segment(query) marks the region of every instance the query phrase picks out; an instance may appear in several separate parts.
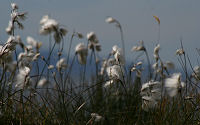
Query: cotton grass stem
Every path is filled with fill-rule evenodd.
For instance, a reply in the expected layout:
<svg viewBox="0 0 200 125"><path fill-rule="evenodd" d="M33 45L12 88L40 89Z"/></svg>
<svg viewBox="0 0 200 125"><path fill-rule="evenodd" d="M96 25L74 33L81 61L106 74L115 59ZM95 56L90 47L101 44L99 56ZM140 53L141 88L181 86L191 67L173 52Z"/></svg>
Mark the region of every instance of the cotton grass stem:
<svg viewBox="0 0 200 125"><path fill-rule="evenodd" d="M151 66L149 56L147 51L146 50L144 51L147 58L148 65L149 75L149 80L151 80L152 76L151 70Z"/></svg>
<svg viewBox="0 0 200 125"><path fill-rule="evenodd" d="M67 66L68 64L70 55L72 43L74 37L74 33L75 33L74 31L71 37L68 51L67 56Z"/></svg>

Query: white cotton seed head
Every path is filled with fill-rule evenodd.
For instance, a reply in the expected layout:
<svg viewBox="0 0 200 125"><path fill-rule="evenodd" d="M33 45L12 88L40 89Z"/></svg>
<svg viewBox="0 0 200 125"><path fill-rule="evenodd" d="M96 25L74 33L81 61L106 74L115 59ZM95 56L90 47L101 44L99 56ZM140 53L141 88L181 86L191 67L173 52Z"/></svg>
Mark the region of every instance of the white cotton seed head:
<svg viewBox="0 0 200 125"><path fill-rule="evenodd" d="M41 53L36 53L32 60L35 61L39 58L40 54Z"/></svg>
<svg viewBox="0 0 200 125"><path fill-rule="evenodd" d="M147 92L151 90L158 89L161 87L161 83L157 81L150 81L148 82L143 84L141 90L141 92Z"/></svg>
<svg viewBox="0 0 200 125"><path fill-rule="evenodd" d="M67 66L66 61L65 63L65 58L61 58L56 64L57 69L60 71L61 69L65 69Z"/></svg>
<svg viewBox="0 0 200 125"><path fill-rule="evenodd" d="M131 70L131 72L133 72L137 70L136 67L132 67Z"/></svg>
<svg viewBox="0 0 200 125"><path fill-rule="evenodd" d="M82 43L80 43L75 47L75 51L78 57L78 60L80 64L86 64L87 56L88 53L87 50L86 46Z"/></svg>
<svg viewBox="0 0 200 125"><path fill-rule="evenodd" d="M177 51L176 49L176 55L180 55L179 56L184 54L186 52L182 49L178 49Z"/></svg>
<svg viewBox="0 0 200 125"><path fill-rule="evenodd" d="M3 50L4 52L7 51L11 51L15 50L17 44L21 42L21 40L20 36L10 36L7 41L5 45L4 46ZM5 49L5 50L4 51L4 49Z"/></svg>
<svg viewBox="0 0 200 125"><path fill-rule="evenodd" d="M49 17L50 16L46 15L45 16L44 15L40 21L40 24L43 25L44 24L48 21Z"/></svg>
<svg viewBox="0 0 200 125"><path fill-rule="evenodd" d="M107 67L106 71L108 76L112 79L117 79L122 80L123 78L124 70L122 66L116 65L111 66Z"/></svg>
<svg viewBox="0 0 200 125"><path fill-rule="evenodd" d="M142 62L141 61L137 63L136 66L142 65Z"/></svg>
<svg viewBox="0 0 200 125"><path fill-rule="evenodd" d="M158 62L157 62L153 64L152 67L155 71L156 70L158 69Z"/></svg>
<svg viewBox="0 0 200 125"><path fill-rule="evenodd" d="M157 61L159 57L160 44L157 44L155 48L154 49L154 57Z"/></svg>
<svg viewBox="0 0 200 125"><path fill-rule="evenodd" d="M41 87L45 86L48 82L46 78L43 78L39 80L38 85L40 87Z"/></svg>
<svg viewBox="0 0 200 125"><path fill-rule="evenodd" d="M106 18L105 22L109 23L113 23L117 21L113 18L111 17L107 17L109 18Z"/></svg>
<svg viewBox="0 0 200 125"><path fill-rule="evenodd" d="M100 72L100 75L103 75L105 70L106 69L108 64L107 65L108 61L107 60L103 60Z"/></svg>
<svg viewBox="0 0 200 125"><path fill-rule="evenodd" d="M58 27L58 22L53 19L49 19L43 26L44 29L47 30L53 30L53 28Z"/></svg>
<svg viewBox="0 0 200 125"><path fill-rule="evenodd" d="M22 60L23 57L27 55L23 52L22 52L18 54L18 61Z"/></svg>
<svg viewBox="0 0 200 125"><path fill-rule="evenodd" d="M149 109L156 108L156 106L158 102L159 100L160 102L161 96L161 92L162 94L161 87L162 87L160 82L156 81L150 81L142 85L141 91L140 95L141 93L142 99L142 109L146 111L149 111Z"/></svg>
<svg viewBox="0 0 200 125"><path fill-rule="evenodd" d="M25 67L19 70L19 72L20 74L29 75L30 71L30 68L29 67Z"/></svg>
<svg viewBox="0 0 200 125"><path fill-rule="evenodd" d="M88 33L87 32L87 37L88 41L92 42L93 43L98 43L98 40L96 35L93 31Z"/></svg>
<svg viewBox="0 0 200 125"><path fill-rule="evenodd" d="M154 49L154 53L158 54L160 49L160 44L157 44L155 48Z"/></svg>
<svg viewBox="0 0 200 125"><path fill-rule="evenodd" d="M49 65L48 68L49 69L53 69L55 67L53 65Z"/></svg>
<svg viewBox="0 0 200 125"><path fill-rule="evenodd" d="M131 50L132 51L146 51L146 48L144 46L144 41L142 40L140 41L139 42L140 45L136 46L133 46Z"/></svg>
<svg viewBox="0 0 200 125"><path fill-rule="evenodd" d="M18 9L18 5L15 3L11 3L11 6L13 10L14 10Z"/></svg>
<svg viewBox="0 0 200 125"><path fill-rule="evenodd" d="M87 33L87 38L88 40L92 39L93 36L94 38L95 34L92 30L91 32Z"/></svg>
<svg viewBox="0 0 200 125"><path fill-rule="evenodd" d="M123 53L121 50L122 49L118 49L114 55L114 57L117 63L123 65L125 64L125 61Z"/></svg>
<svg viewBox="0 0 200 125"><path fill-rule="evenodd" d="M157 100L156 102L153 98L147 96L143 96L145 97L142 97L142 108L143 110L148 112L151 108L152 109L156 108L157 104Z"/></svg>
<svg viewBox="0 0 200 125"><path fill-rule="evenodd" d="M184 86L185 88L185 83L183 82L181 82L181 74L179 73L175 73L169 78L165 79L165 88L168 95L172 97L176 96L180 88L181 90Z"/></svg>
<svg viewBox="0 0 200 125"><path fill-rule="evenodd" d="M116 64L120 64L124 65L125 64L125 60L123 52L121 48L120 48L116 45L115 44L112 48L112 50L111 54L113 54L116 62L118 63Z"/></svg>
<svg viewBox="0 0 200 125"><path fill-rule="evenodd" d="M198 73L196 72L200 72L200 66L196 66L193 68L194 72Z"/></svg>
<svg viewBox="0 0 200 125"><path fill-rule="evenodd" d="M180 75L182 74L178 73L174 73L171 77L166 79L165 82L165 87L177 88L180 81Z"/></svg>
<svg viewBox="0 0 200 125"><path fill-rule="evenodd" d="M18 88L22 89L24 87L29 83L30 77L29 78L30 68L28 67L22 67L24 68L20 68L19 71L19 72L16 77L16 83L15 87Z"/></svg>
<svg viewBox="0 0 200 125"><path fill-rule="evenodd" d="M31 62L35 60L37 58L38 58L39 55L34 53L34 51L30 48L29 47L27 48L28 47L24 47L26 48L25 51L26 52L21 52L18 56L18 60L20 68L21 67L27 66L25 67L31 67Z"/></svg>
<svg viewBox="0 0 200 125"><path fill-rule="evenodd" d="M11 19L11 20L15 20L17 18L18 14L18 12L16 11L12 11L11 15L10 13Z"/></svg>
<svg viewBox="0 0 200 125"><path fill-rule="evenodd" d="M33 46L34 47L38 46L37 45L37 41L31 37L29 35L27 38L27 43Z"/></svg>
<svg viewBox="0 0 200 125"><path fill-rule="evenodd" d="M85 45L83 44L85 43L80 43L76 45L75 50L76 53L80 53L86 49L87 49Z"/></svg>
<svg viewBox="0 0 200 125"><path fill-rule="evenodd" d="M27 51L33 51L33 46L32 45L28 45L25 47L25 51L29 52Z"/></svg>
<svg viewBox="0 0 200 125"><path fill-rule="evenodd" d="M91 117L94 118L94 121L97 122L101 121L103 118L103 117L96 113L91 113Z"/></svg>
<svg viewBox="0 0 200 125"><path fill-rule="evenodd" d="M9 20L8 27L5 29L7 33L11 35L14 28L13 23L10 21Z"/></svg>
<svg viewBox="0 0 200 125"><path fill-rule="evenodd" d="M106 88L110 86L114 83L114 82L113 78L112 80L107 81L104 85L105 89Z"/></svg>
<svg viewBox="0 0 200 125"><path fill-rule="evenodd" d="M114 45L112 48L112 54L115 54L119 48L117 45Z"/></svg>
<svg viewBox="0 0 200 125"><path fill-rule="evenodd" d="M144 46L133 46L131 50L132 51L145 51L146 50Z"/></svg>
<svg viewBox="0 0 200 125"><path fill-rule="evenodd" d="M57 21L53 19L51 19L47 16L45 16L41 19L40 23L41 25L40 34L45 35L46 35L54 31L55 32L57 32L59 25Z"/></svg>

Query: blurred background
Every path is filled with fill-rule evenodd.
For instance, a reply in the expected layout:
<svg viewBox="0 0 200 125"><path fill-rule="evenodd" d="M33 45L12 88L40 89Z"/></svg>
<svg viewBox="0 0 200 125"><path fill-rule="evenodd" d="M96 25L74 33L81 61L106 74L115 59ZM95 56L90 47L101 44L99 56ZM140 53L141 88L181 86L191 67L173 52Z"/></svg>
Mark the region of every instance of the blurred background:
<svg viewBox="0 0 200 125"><path fill-rule="evenodd" d="M40 29L39 21L44 15L48 15L59 22L60 24L65 26L69 32L65 39L65 50L68 50L69 40L73 31L74 30L79 32L86 36L87 32L93 31L95 32L102 46L102 50L100 53L100 57L106 57L111 50L113 45L117 45L121 47L120 34L119 29L113 25L105 22L105 19L110 16L118 20L121 24L124 32L124 36L126 51L126 57L130 62L135 60L133 59L139 54L131 51L132 46L137 45L139 40L143 40L151 58L153 55L153 49L158 42L158 35L159 29L158 24L153 17L154 14L160 18L160 43L161 47L160 56L165 61L169 60L178 63L175 53L176 49L180 48L180 39L182 39L184 48L189 56L193 65L198 64L198 59L199 57L195 48L200 48L200 24L199 26L200 18L200 7L199 9L200 1L198 0L167 0L163 1L157 0L83 0L18 0L5 0L0 2L0 40L1 44L7 40L8 36L5 31L5 29L8 25L8 21L10 20L10 16L11 8L10 3L14 2L18 4L20 12L28 11L27 19L23 22L24 26L24 30L17 30L16 34L20 35L23 41L25 42L27 36L31 36L35 39L43 42L43 50L48 50L48 41L48 37L39 35L39 27ZM74 39L73 48L80 42L87 42L86 38L83 40ZM70 54L74 54L74 48L72 53ZM179 64L176 65L180 67Z"/></svg>

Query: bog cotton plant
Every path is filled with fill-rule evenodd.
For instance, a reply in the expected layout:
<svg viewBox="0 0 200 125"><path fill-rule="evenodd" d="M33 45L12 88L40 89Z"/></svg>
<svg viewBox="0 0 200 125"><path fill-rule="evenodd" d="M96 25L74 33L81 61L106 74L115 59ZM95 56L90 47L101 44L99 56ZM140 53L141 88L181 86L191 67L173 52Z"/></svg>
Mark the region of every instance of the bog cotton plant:
<svg viewBox="0 0 200 125"><path fill-rule="evenodd" d="M161 99L161 92L162 94L161 87L161 83L158 81L150 81L148 82L143 84L141 89L141 93L140 93L142 97L142 106L143 110L148 111L151 109L157 108L156 107L158 103Z"/></svg>
<svg viewBox="0 0 200 125"><path fill-rule="evenodd" d="M185 52L182 48L181 49L177 49L176 51L176 55L179 55L180 56L184 54Z"/></svg>
<svg viewBox="0 0 200 125"><path fill-rule="evenodd" d="M20 37L18 36L10 36L7 41L4 45L0 45L0 65L3 66L3 64L7 67L9 67L9 69L14 69L15 67L15 62L13 62L13 52L16 48L16 45L20 43L21 41Z"/></svg>
<svg viewBox="0 0 200 125"><path fill-rule="evenodd" d="M17 4L15 3L11 3L11 6L13 10L15 10L19 8Z"/></svg>
<svg viewBox="0 0 200 125"><path fill-rule="evenodd" d="M56 66L56 67L58 70L59 71L63 70L61 69L66 69L67 67L66 61L65 58L61 58L61 59L57 61Z"/></svg>
<svg viewBox="0 0 200 125"><path fill-rule="evenodd" d="M88 46L87 44L88 49L91 49L92 53L91 54L91 58L89 59L92 59L92 54L94 57L96 71L96 77L98 77L98 66L99 60L97 56L97 52L101 51L101 44L100 46L99 41L95 33L93 32L89 32L88 34L87 32Z"/></svg>
<svg viewBox="0 0 200 125"><path fill-rule="evenodd" d="M115 26L119 28L121 37L122 46L122 50L124 55L124 59L126 59L125 54L125 45L124 40L122 27L119 21L115 19L112 17L108 17L105 19L105 23L106 22L110 24L115 24Z"/></svg>
<svg viewBox="0 0 200 125"><path fill-rule="evenodd" d="M156 76L159 72L163 78L164 75L163 74L162 67L164 67L164 65L159 56L160 46L160 44L157 44L154 48L153 54L155 61L156 62L152 65L152 69L153 67L155 74L156 72ZM160 64L159 62L160 60Z"/></svg>
<svg viewBox="0 0 200 125"><path fill-rule="evenodd" d="M141 39L141 41L139 41L139 45L137 46L133 46L131 51L146 51L146 48L144 47L144 43Z"/></svg>
<svg viewBox="0 0 200 125"><path fill-rule="evenodd" d="M131 72L136 72L137 77L141 77L141 70L143 69L138 69L137 67L143 64L142 63L141 61L133 65L132 69L131 67Z"/></svg>
<svg viewBox="0 0 200 125"><path fill-rule="evenodd" d="M117 22L116 19L115 19L112 17L108 17L105 21L105 22L110 23L116 23Z"/></svg>
<svg viewBox="0 0 200 125"><path fill-rule="evenodd" d="M107 75L111 78L117 79L121 79L122 77L123 71L121 71L121 67L118 65L115 65L107 67L107 71L106 69L107 73Z"/></svg>
<svg viewBox="0 0 200 125"><path fill-rule="evenodd" d="M119 65L115 65L111 66L108 66L106 69L107 74L110 79L111 80L107 81L105 85L103 86L106 87L110 85L116 81L118 81L118 80L122 81L124 76L123 77L124 73L124 69Z"/></svg>
<svg viewBox="0 0 200 125"><path fill-rule="evenodd" d="M91 32L87 33L87 37L88 41L90 41L92 43L98 43L99 42L96 35L92 30Z"/></svg>
<svg viewBox="0 0 200 125"><path fill-rule="evenodd" d="M54 67L54 65L50 65L49 64L48 69L53 69Z"/></svg>
<svg viewBox="0 0 200 125"><path fill-rule="evenodd" d="M165 86L164 84L167 93L170 97L174 97L175 96L179 93L181 93L182 89L185 87L185 83L181 81L181 74L179 73L174 73L170 78L166 78L165 81Z"/></svg>
<svg viewBox="0 0 200 125"><path fill-rule="evenodd" d="M22 67L24 68L20 68L19 71L19 72L16 77L16 83L15 87L19 89L23 89L24 87L28 87L30 80L30 75L29 77L30 72L30 68L28 67Z"/></svg>
<svg viewBox="0 0 200 125"><path fill-rule="evenodd" d="M24 16L26 16L26 12L19 13L18 11L18 7L16 3L11 3L12 10L11 13L11 18L8 24L8 28L7 26L6 31L9 35L14 35L15 22L19 28L22 29L24 28L23 24L19 21L22 20L23 20L27 17Z"/></svg>
<svg viewBox="0 0 200 125"><path fill-rule="evenodd" d="M101 51L101 44L100 46L99 41L96 35L92 30L91 32L87 33L87 38L89 42L88 46L89 50L90 48L93 52L94 50L98 52Z"/></svg>
<svg viewBox="0 0 200 125"><path fill-rule="evenodd" d="M155 62L152 66L152 68L156 71L157 71L159 63L158 65L158 62Z"/></svg>
<svg viewBox="0 0 200 125"><path fill-rule="evenodd" d="M95 122L98 122L102 120L103 118L103 117L96 113L91 113L91 117L93 118Z"/></svg>
<svg viewBox="0 0 200 125"><path fill-rule="evenodd" d="M13 63L11 62L13 61L12 52L11 51L5 50L3 52L3 48L4 48L1 44L0 46L0 58L1 56L0 61L0 65L5 64Z"/></svg>
<svg viewBox="0 0 200 125"><path fill-rule="evenodd" d="M103 120L103 117L96 113L92 113L90 114L91 116L90 120L85 124L88 125L94 123L92 122L97 122L97 123Z"/></svg>
<svg viewBox="0 0 200 125"><path fill-rule="evenodd" d="M45 35L47 35L53 33L54 39L56 43L60 43L60 42L63 37L64 36L66 35L68 31L64 28L60 28L59 23L55 20L48 17L50 16L46 15L45 16L44 15L40 21L41 28L40 30L40 34Z"/></svg>
<svg viewBox="0 0 200 125"><path fill-rule="evenodd" d="M125 60L123 52L121 49L122 48L120 48L116 45L115 44L112 48L112 52L110 52L114 55L115 61L118 63L116 64L124 65L125 64Z"/></svg>
<svg viewBox="0 0 200 125"><path fill-rule="evenodd" d="M19 53L18 58L19 66L21 67L28 66L26 67L31 67L31 63L34 56L34 53L31 51L27 51Z"/></svg>
<svg viewBox="0 0 200 125"><path fill-rule="evenodd" d="M48 82L46 78L41 78L43 79L40 79L37 85L39 87L43 87L48 84Z"/></svg>
<svg viewBox="0 0 200 125"><path fill-rule="evenodd" d="M12 53L13 55L12 51L4 50L4 53L3 51L3 47L5 50L4 46L0 45L0 54L1 54L3 55L0 55L0 67L5 67L7 71L12 72L14 71L17 65L17 62L15 61L13 61L13 57ZM1 52L2 50L2 53Z"/></svg>
<svg viewBox="0 0 200 125"><path fill-rule="evenodd" d="M9 36L8 40L7 41L2 48L0 52L1 52L0 55L4 55L5 53L14 51L16 49L16 45L20 43L21 41L21 40L20 36Z"/></svg>
<svg viewBox="0 0 200 125"><path fill-rule="evenodd" d="M108 65L108 60L106 59L104 59L102 63L102 65L100 71L100 75L103 75Z"/></svg>
<svg viewBox="0 0 200 125"><path fill-rule="evenodd" d="M16 23L17 25L20 29L23 29L23 26L21 22L20 21L25 19L26 13L24 12L20 13L19 11L18 13L18 8L19 8L17 4L15 3L11 3L11 7L12 9L11 14L11 18L8 24L8 27L6 28L6 32L10 35L7 41L4 45L0 47L0 59L1 57L0 61L1 63L5 63L6 61L6 65L10 67L7 69L15 69L16 65L16 62L12 62L13 51L15 51L16 47L17 44L22 45L21 39L20 36L14 36L14 29L16 28L15 25ZM16 54L15 56L17 56Z"/></svg>
<svg viewBox="0 0 200 125"><path fill-rule="evenodd" d="M145 46L144 47L144 42L142 39L140 42L139 40L139 45L135 46L132 47L131 51L133 51L140 52L140 51L145 53L147 60L148 64L149 76L149 80L152 78L151 67L149 56Z"/></svg>
<svg viewBox="0 0 200 125"><path fill-rule="evenodd" d="M154 49L154 57L156 60L156 62L159 58L159 57L160 43L159 45L158 43Z"/></svg>
<svg viewBox="0 0 200 125"><path fill-rule="evenodd" d="M84 44L85 43L81 43L77 44L77 46L75 48L75 53L77 54L79 63L83 65L85 65L86 64L87 56L88 53L87 48Z"/></svg>
<svg viewBox="0 0 200 125"><path fill-rule="evenodd" d="M30 45L26 45L28 46L24 46L24 52L19 53L18 58L19 66L21 67L28 66L26 67L31 67L31 64L32 62L37 60L40 55L40 53L38 53L34 52L33 47Z"/></svg>
<svg viewBox="0 0 200 125"><path fill-rule="evenodd" d="M40 32L42 35L46 35L52 33L52 32L56 32L57 28L58 30L59 25L57 21L53 19L50 19L48 15L45 15L45 17L44 15L40 21L40 23L41 27Z"/></svg>
<svg viewBox="0 0 200 125"><path fill-rule="evenodd" d="M42 43L37 41L33 38L29 36L27 38L27 43L33 47L34 47L38 52L40 48L42 44Z"/></svg>
<svg viewBox="0 0 200 125"><path fill-rule="evenodd" d="M100 75L104 75L104 73L107 67L110 66L117 64L115 59L114 58L110 58L108 59L104 59L102 63L102 65L100 71Z"/></svg>

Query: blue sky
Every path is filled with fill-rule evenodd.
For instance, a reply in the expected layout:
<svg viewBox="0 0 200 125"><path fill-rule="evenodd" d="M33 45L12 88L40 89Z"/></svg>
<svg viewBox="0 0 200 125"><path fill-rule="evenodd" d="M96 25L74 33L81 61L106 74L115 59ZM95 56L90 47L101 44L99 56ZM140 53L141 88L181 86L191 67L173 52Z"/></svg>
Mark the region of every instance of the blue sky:
<svg viewBox="0 0 200 125"><path fill-rule="evenodd" d="M111 16L119 20L123 28L126 46L126 54L129 59L134 59L136 53L131 53L130 50L134 44L135 46L139 40L143 40L148 50L150 55L152 55L153 49L157 42L158 32L158 26L156 22L153 18L153 14L159 17L161 21L160 31L161 31L160 39L161 49L161 57L165 60L176 60L175 52L180 46L180 38L182 37L184 46L192 61L195 65L197 63L196 59L198 56L195 48L200 48L200 26L199 24L200 20L199 9L200 1L198 0L13 0L2 0L0 3L0 13L1 17L0 22L0 41L5 42L8 36L5 32L5 28L7 27L10 16L10 3L14 2L18 4L20 8L20 11L27 11L28 13L27 20L23 23L26 28L22 31L17 31L17 34L21 35L24 42L27 36L31 36L36 39L42 41L46 44L48 39L47 37L41 36L39 34L39 22L43 15L47 14L62 24L66 26L69 31L69 35L65 38L67 43L71 34L74 29L86 35L87 32L94 31L97 35L102 45L102 51L100 55L104 56L106 53L110 52L113 45L117 45L121 46L120 38L118 29L114 25L108 24L104 21L107 16ZM86 43L86 40L81 40L75 39L73 48L78 43L82 41Z"/></svg>

